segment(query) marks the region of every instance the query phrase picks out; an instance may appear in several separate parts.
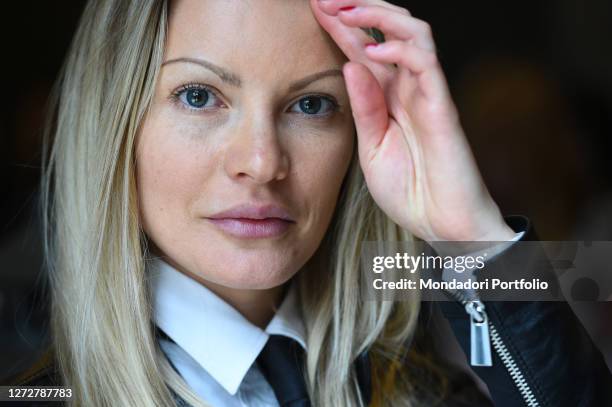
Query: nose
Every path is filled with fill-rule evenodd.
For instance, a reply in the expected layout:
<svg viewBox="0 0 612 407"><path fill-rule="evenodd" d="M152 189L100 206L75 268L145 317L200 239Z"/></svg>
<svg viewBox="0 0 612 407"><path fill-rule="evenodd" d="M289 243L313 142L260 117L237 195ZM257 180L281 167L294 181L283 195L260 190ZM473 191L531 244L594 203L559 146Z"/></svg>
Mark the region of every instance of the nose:
<svg viewBox="0 0 612 407"><path fill-rule="evenodd" d="M255 115L251 114L244 117L234 129L235 133L229 138L229 145L225 151L224 164L225 171L232 179L245 180L258 184L263 184L284 179L288 176L289 168L289 158L281 143L272 115L268 114L261 114Z"/></svg>

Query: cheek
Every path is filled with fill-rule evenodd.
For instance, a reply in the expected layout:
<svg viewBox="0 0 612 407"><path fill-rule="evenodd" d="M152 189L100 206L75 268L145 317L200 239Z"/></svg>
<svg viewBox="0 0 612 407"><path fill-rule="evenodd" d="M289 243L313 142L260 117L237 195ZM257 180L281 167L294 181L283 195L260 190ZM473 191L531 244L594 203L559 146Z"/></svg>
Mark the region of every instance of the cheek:
<svg viewBox="0 0 612 407"><path fill-rule="evenodd" d="M137 186L141 217L145 232L155 238L161 234L161 227L170 223L175 225L172 229L179 233L187 224L191 206L205 182L207 171L208 160L204 160L201 153L187 140L175 136L181 133L180 129L175 129L158 122L154 124L144 126L140 137L137 154ZM168 235L167 228L162 234Z"/></svg>
<svg viewBox="0 0 612 407"><path fill-rule="evenodd" d="M320 231L326 229L335 208L342 182L347 172L353 152L354 140L352 134L342 138L332 135L329 140L323 140L314 147L302 149L308 154L298 153L300 166L298 185L302 185L302 194L304 199L310 202L311 209L316 218L314 222L318 224L316 228Z"/></svg>

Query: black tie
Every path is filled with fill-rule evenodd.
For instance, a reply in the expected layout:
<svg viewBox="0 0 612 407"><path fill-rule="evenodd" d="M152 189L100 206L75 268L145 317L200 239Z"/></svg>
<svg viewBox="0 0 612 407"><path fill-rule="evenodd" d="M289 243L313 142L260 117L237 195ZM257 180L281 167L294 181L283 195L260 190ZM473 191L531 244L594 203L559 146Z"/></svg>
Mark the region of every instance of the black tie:
<svg viewBox="0 0 612 407"><path fill-rule="evenodd" d="M311 405L306 388L302 369L303 363L303 350L299 344L294 340L285 336L275 335L270 335L269 339L256 360L264 376L270 384L281 407L310 407Z"/></svg>

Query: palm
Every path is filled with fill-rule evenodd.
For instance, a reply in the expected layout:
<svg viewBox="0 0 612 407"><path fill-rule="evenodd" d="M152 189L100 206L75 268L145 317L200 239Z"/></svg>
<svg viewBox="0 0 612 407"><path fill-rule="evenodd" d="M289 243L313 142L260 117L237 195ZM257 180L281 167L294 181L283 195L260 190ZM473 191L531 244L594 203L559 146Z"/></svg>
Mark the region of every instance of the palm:
<svg viewBox="0 0 612 407"><path fill-rule="evenodd" d="M404 225L420 237L431 236L446 239L458 238L462 236L451 236L446 230L458 232L471 226L458 224L467 217L458 215L468 212L475 196L482 195L484 191L471 154L456 118L452 104L443 103L437 106L423 94L418 86L418 78L401 69L381 83L390 90L385 98L389 116L387 128L378 147L367 150L361 156L362 169L372 195L381 208L400 225Z"/></svg>

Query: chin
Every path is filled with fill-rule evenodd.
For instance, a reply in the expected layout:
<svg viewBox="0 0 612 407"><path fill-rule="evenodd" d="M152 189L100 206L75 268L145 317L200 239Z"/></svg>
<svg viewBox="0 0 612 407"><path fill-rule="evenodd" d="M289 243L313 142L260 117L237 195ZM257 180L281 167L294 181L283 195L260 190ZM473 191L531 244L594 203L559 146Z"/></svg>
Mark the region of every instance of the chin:
<svg viewBox="0 0 612 407"><path fill-rule="evenodd" d="M302 262L299 257L294 256L289 252L267 252L234 250L232 254L220 255L211 262L209 258L198 262L201 266L199 275L204 279L219 285L236 289L269 289L283 284L289 280L299 271L306 259Z"/></svg>

